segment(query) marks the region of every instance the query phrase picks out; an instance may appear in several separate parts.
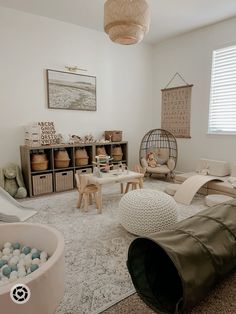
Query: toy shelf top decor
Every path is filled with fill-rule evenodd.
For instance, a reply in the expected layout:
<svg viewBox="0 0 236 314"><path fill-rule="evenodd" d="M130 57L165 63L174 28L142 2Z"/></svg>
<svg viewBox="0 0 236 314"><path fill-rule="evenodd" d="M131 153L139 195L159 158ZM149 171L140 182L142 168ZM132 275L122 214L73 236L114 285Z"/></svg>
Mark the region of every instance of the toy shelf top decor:
<svg viewBox="0 0 236 314"><path fill-rule="evenodd" d="M25 145L32 147L37 147L47 145L51 145L56 144L56 132L54 124L54 122L48 121L44 122L36 122L29 125L25 127Z"/></svg>

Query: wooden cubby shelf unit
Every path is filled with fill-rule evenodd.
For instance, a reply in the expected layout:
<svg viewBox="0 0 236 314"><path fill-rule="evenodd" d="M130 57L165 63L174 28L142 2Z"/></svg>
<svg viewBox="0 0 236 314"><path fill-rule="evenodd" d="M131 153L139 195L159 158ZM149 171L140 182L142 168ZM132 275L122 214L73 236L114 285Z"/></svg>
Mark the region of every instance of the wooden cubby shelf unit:
<svg viewBox="0 0 236 314"><path fill-rule="evenodd" d="M75 177L75 173L92 173L96 154L96 148L100 146L104 146L107 154L111 156L113 147L119 145L123 153L122 161L111 161L112 164L124 163L128 165L128 142L123 141L121 142L97 143L99 142L84 144L61 144L49 146L32 147L28 146L20 146L21 166L25 183L29 197L37 196L50 193L74 189L76 186ZM31 162L32 154L39 154L41 153L46 154L48 162L48 168L45 170L32 171ZM70 161L68 167L58 168L55 167L54 158L55 152L60 149L65 149L69 155ZM76 149L80 148L85 148L88 156L88 165L76 165L75 157Z"/></svg>

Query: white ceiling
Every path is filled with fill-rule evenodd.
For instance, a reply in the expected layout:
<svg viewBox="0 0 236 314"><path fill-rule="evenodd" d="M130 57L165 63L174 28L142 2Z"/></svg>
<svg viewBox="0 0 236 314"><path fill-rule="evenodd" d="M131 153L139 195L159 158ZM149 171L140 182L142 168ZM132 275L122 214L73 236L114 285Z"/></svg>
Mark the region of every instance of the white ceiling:
<svg viewBox="0 0 236 314"><path fill-rule="evenodd" d="M155 43L170 37L183 33L236 16L236 0L152 0L148 0L151 8L152 20L149 34L146 36L144 41L150 43ZM79 25L100 31L103 31L103 5L105 0L19 0L0 0L0 6L2 6L43 16Z"/></svg>

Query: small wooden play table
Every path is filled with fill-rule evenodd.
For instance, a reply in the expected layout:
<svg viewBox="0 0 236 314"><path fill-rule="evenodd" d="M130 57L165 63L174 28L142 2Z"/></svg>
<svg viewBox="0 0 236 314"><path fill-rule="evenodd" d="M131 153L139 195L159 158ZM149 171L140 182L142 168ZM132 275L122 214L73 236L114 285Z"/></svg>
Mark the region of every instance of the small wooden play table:
<svg viewBox="0 0 236 314"><path fill-rule="evenodd" d="M132 171L127 170L121 171L115 170L109 171L111 172L101 174L101 177L98 177L92 174L86 174L84 175L88 177L88 184L93 184L97 186L98 187L99 207L98 213L102 213L102 185L109 184L117 183L121 184L121 193L123 193L123 183L125 183L134 180L134 179L139 180L140 187L143 187L143 180L144 174Z"/></svg>

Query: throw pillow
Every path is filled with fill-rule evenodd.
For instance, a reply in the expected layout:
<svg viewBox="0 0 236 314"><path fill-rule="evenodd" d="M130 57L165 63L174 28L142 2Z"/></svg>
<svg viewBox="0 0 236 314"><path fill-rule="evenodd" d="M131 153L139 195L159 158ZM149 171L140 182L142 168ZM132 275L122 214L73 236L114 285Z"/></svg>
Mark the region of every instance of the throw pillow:
<svg viewBox="0 0 236 314"><path fill-rule="evenodd" d="M158 157L156 157L157 164L162 165L163 165L167 163L168 159L162 159Z"/></svg>

